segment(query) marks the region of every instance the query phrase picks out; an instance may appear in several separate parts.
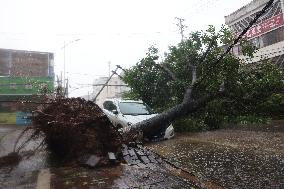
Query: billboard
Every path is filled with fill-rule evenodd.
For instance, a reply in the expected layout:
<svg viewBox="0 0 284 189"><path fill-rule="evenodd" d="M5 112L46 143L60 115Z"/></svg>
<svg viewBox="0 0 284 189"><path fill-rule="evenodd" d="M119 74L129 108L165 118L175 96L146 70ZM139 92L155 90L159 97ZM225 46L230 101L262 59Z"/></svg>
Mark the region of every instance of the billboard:
<svg viewBox="0 0 284 189"><path fill-rule="evenodd" d="M277 15L270 18L266 20L264 20L260 23L254 26L247 31L245 35L247 38L251 38L256 37L260 35L270 31L284 25L283 14L281 13Z"/></svg>
<svg viewBox="0 0 284 189"><path fill-rule="evenodd" d="M4 49L0 49L0 76L19 76L42 77L54 77L54 57L53 53L46 52L28 51L20 50Z"/></svg>
<svg viewBox="0 0 284 189"><path fill-rule="evenodd" d="M54 89L54 81L52 77L0 77L0 95L35 95L40 93L43 89L44 88L48 89L49 91L53 91Z"/></svg>

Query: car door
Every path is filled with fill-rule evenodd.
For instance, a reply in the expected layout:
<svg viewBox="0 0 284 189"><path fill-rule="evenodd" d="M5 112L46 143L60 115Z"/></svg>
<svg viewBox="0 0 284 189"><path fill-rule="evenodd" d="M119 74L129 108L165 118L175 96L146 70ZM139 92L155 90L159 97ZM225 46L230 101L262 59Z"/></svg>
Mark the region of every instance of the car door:
<svg viewBox="0 0 284 189"><path fill-rule="evenodd" d="M117 106L111 101L106 101L103 103L103 107L104 111L108 117L110 121L111 121L114 126L117 126L118 122L117 115L113 113L113 110L117 110Z"/></svg>

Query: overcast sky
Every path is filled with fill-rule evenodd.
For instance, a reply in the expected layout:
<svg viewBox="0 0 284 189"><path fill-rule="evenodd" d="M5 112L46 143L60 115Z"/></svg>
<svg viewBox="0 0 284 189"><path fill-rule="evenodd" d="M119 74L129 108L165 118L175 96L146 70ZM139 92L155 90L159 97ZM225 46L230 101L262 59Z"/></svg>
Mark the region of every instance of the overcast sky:
<svg viewBox="0 0 284 189"><path fill-rule="evenodd" d="M229 14L250 2L252 0L133 0L39 0L0 0L0 48L53 52L55 55L55 72L59 75L63 70L64 40L67 44L65 50L66 75L70 80L70 87L71 96L80 96L91 92L91 87L85 87L92 83L95 78L101 76L108 76L108 62L111 62L111 69L114 69L117 64L127 68L133 65L143 57L150 45L156 45L160 50L162 55L168 46L175 44L181 40L175 17L185 18L186 33L193 31L205 29L210 24L219 27L224 23L224 16ZM78 39L78 41L71 42Z"/></svg>

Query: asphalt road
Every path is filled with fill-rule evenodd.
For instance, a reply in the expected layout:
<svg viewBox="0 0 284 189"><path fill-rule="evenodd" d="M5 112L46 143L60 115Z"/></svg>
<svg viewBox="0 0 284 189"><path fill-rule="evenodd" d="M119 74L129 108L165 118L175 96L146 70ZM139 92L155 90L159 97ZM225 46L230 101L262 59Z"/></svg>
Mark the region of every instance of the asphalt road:
<svg viewBox="0 0 284 189"><path fill-rule="evenodd" d="M28 188L41 189L98 188L160 188L207 188L211 189L232 188L256 188L279 189L284 188L284 179L283 175L284 169L284 141L283 122L269 126L264 126L256 125L255 127L226 129L209 132L184 134L178 135L170 140L152 143L147 145L147 147L167 158L172 163L193 174L187 174L164 163L158 165L156 161L160 162L159 158L152 158L151 154L145 156L145 152L129 148L125 155L126 163L119 166L95 169L91 169L74 165L52 166L45 150L39 151L28 158L24 158L20 163L15 166L0 167L0 188L15 189ZM14 126L0 126L0 157L6 155L13 150L14 143L24 127ZM32 151L37 145L38 141L34 141L24 149L25 153ZM200 184L196 187L196 183ZM25 137L21 140L24 141Z"/></svg>

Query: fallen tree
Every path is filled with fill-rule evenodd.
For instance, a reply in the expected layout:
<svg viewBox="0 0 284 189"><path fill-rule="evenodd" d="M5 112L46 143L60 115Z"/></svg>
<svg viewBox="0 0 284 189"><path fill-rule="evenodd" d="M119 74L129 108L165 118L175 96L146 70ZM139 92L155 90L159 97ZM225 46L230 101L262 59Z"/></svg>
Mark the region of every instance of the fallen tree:
<svg viewBox="0 0 284 189"><path fill-rule="evenodd" d="M191 34L188 40L184 40L176 46L170 47L170 51L163 62L157 64L158 58L158 50L153 47L150 48L145 58L141 59L136 65L126 71L124 75L124 81L133 89L125 97L136 98L141 99L157 110L162 110L162 113L148 120L133 125L133 130L141 130L145 133L152 132L159 129L159 125L166 125L173 121L186 116L195 116L194 114L201 114L200 109L206 118L211 119L212 115L206 111L206 105L212 101L226 95L226 100L235 95L234 92L241 91L243 86L239 86L239 69L241 65L239 59L230 53L233 47L240 42L243 47L243 54L251 56L255 50L250 42L243 38L245 34L249 29L272 5L274 1L270 0L262 10L256 14L255 18L251 21L243 32L235 39L230 32L226 28L222 28L220 32L216 32L214 27L210 27L206 32L196 32ZM281 82L281 72L283 78L283 72L279 71L276 70L275 79L270 79L271 84L274 86L280 83L282 87L284 82ZM267 96L274 92L270 90ZM264 76L263 78L269 80L269 77ZM166 71L163 67L167 67Z"/></svg>
<svg viewBox="0 0 284 189"><path fill-rule="evenodd" d="M46 102L35 111L36 115L33 118L33 126L26 129L23 133L31 130L31 135L23 144L15 145L15 151L18 152L23 148L25 144L31 140L42 137L43 141L38 147L46 145L49 151L55 154L62 159L67 160L71 160L86 154L93 154L101 159L102 164L106 164L107 160L106 156L112 151L118 158L121 153L121 147L123 143L134 141L138 132L142 131L147 134L155 131L175 120L191 113L196 112L203 107L209 102L217 97L226 93L221 86L224 82L224 76L218 68L224 58L232 58L228 54L234 45L238 43L247 31L267 9L271 6L274 1L270 0L264 8L257 14L255 18L233 43L227 49L224 53L210 60L210 65L203 70L206 74L196 80L195 75L196 70L192 69L194 73L191 77L194 77L186 88L181 89L185 91L182 99L179 104L148 120L135 124L130 131L121 136L98 106L92 102L77 98L63 98L59 96ZM176 78L167 66L162 65L164 72L170 74L170 78L176 82ZM219 80L214 86L207 86L206 77ZM206 50L199 62L204 63L208 55L210 50ZM209 41L208 49L212 49L213 44L218 47L218 43ZM189 68L195 64L188 62ZM227 74L231 74L228 70ZM215 36L212 37L215 41ZM221 75L221 79L218 77Z"/></svg>

